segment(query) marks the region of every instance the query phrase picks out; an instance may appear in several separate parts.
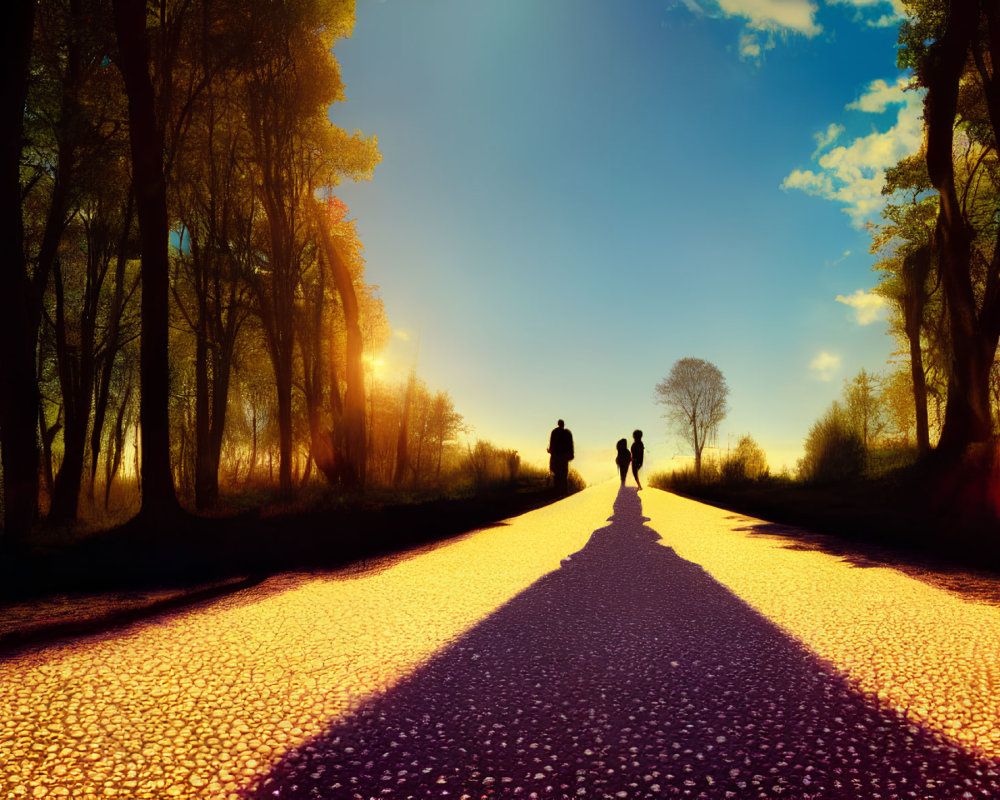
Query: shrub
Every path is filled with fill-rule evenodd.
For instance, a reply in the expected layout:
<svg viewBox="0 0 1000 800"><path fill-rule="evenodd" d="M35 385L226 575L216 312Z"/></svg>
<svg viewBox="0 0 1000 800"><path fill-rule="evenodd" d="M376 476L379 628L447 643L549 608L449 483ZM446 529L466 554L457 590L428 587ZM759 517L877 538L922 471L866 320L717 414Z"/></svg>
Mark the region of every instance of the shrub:
<svg viewBox="0 0 1000 800"><path fill-rule="evenodd" d="M727 484L736 484L756 481L768 477L769 471L766 456L763 450L750 435L744 435L740 440L735 450L730 454L722 464L722 483Z"/></svg>
<svg viewBox="0 0 1000 800"><path fill-rule="evenodd" d="M866 465L866 451L861 437L840 404L835 401L825 415L811 427L805 443L805 455L799 463L799 475L802 479L817 483L828 483L856 479L864 473Z"/></svg>
<svg viewBox="0 0 1000 800"><path fill-rule="evenodd" d="M468 446L464 469L472 477L474 485L479 489L502 484L514 484L518 479L522 471L520 456L516 450L500 448L487 441L478 440L474 446Z"/></svg>
<svg viewBox="0 0 1000 800"><path fill-rule="evenodd" d="M715 485L720 483L722 479L722 463L719 458L713 455L707 455L703 457L701 468L701 476L697 474L693 464L669 472L663 471L650 474L647 478L647 484L652 487L667 490L683 491L701 486Z"/></svg>

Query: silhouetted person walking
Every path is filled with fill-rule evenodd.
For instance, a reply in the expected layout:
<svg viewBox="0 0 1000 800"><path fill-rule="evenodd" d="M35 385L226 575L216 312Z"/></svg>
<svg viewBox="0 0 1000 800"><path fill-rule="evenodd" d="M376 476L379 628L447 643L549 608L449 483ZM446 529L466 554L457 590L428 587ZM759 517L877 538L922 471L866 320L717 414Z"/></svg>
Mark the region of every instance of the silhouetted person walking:
<svg viewBox="0 0 1000 800"><path fill-rule="evenodd" d="M644 446L642 442L642 431L637 429L633 433L633 441L630 452L633 475L636 481L637 486L640 491L642 487L638 477L638 471L642 466L644 458Z"/></svg>
<svg viewBox="0 0 1000 800"><path fill-rule="evenodd" d="M631 462L631 457L626 439L622 438L617 443L617 447L616 464L619 470L621 478L621 484L624 486L629 466Z"/></svg>
<svg viewBox="0 0 1000 800"><path fill-rule="evenodd" d="M547 451L550 455L550 469L553 474L555 488L563 494L568 493L568 473L569 463L574 457L574 447L572 434L570 430L566 428L563 420L559 418L556 428L551 431L549 446Z"/></svg>

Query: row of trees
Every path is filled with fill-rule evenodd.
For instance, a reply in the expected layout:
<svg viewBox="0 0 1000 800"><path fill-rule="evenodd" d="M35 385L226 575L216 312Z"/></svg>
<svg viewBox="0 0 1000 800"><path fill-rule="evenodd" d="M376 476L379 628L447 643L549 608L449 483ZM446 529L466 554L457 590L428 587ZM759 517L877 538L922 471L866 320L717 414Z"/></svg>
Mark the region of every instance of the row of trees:
<svg viewBox="0 0 1000 800"><path fill-rule="evenodd" d="M882 224L873 227L872 251L881 257L876 267L883 276L877 291L890 301L892 329L909 364L909 381L917 446L924 456L934 450L948 460L960 455L972 444L989 440L998 430L997 344L1000 337L1000 251L997 247L1000 197L1000 167L997 145L1000 128L1000 86L994 69L1000 57L1000 8L990 0L903 0L908 17L900 31L899 67L913 69L915 85L925 89L925 139L921 151L905 158L887 172L884 192L889 198Z"/></svg>
<svg viewBox="0 0 1000 800"><path fill-rule="evenodd" d="M373 478L386 484L430 480L462 424L446 394L429 392L415 377L404 387L376 385L364 366L387 341L389 328L375 287L365 284L363 250L348 210L332 193L341 180L369 178L380 158L376 139L332 125L329 110L345 96L332 45L352 30L355 5L349 0L14 0L2 35L2 113L9 128L0 157L0 232L6 250L0 269L0 426L5 534L25 536L37 520L40 498L48 497L50 521L75 520L81 500L103 485L104 503L131 446L141 476L141 515L155 523L179 511L176 486L190 493L197 509L216 505L224 452L234 478L243 462L247 481L260 469L264 453L283 493L316 469L329 481L355 490Z"/></svg>

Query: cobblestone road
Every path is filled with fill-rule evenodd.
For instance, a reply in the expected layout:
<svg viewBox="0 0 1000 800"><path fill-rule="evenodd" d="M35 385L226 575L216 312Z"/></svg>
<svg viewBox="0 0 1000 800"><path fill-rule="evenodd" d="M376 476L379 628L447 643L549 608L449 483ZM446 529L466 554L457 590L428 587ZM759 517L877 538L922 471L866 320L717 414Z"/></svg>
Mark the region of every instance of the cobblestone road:
<svg viewBox="0 0 1000 800"><path fill-rule="evenodd" d="M0 662L0 797L257 798L638 798L642 797L951 798L1000 797L1000 608L971 602L888 569L859 569L836 557L788 547L745 518L659 492L603 485L503 524L409 557L350 571L277 577L254 589L110 634L36 648Z"/></svg>

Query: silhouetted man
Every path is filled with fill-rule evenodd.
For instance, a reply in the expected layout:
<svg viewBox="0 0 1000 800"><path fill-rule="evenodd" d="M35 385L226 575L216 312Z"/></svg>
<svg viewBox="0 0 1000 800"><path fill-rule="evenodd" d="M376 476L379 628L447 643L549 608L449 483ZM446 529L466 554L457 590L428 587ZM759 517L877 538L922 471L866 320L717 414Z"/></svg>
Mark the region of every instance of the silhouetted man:
<svg viewBox="0 0 1000 800"><path fill-rule="evenodd" d="M574 447L572 434L570 430L565 428L565 422L559 418L556 428L552 430L548 449L550 456L550 469L554 476L554 484L557 491L564 494L568 492L568 473L569 463L574 457Z"/></svg>

